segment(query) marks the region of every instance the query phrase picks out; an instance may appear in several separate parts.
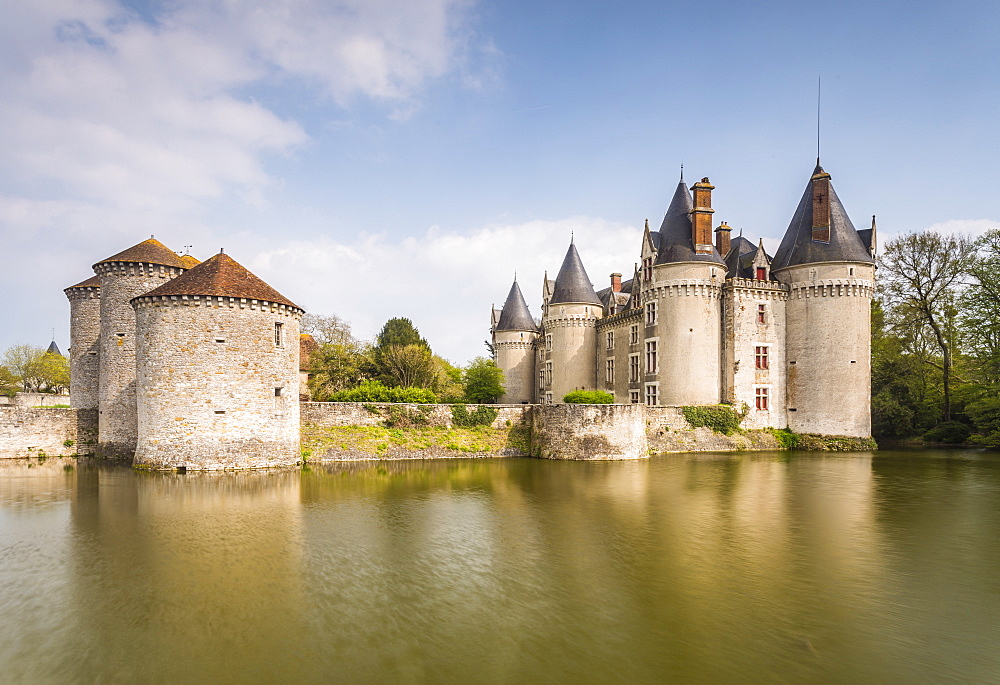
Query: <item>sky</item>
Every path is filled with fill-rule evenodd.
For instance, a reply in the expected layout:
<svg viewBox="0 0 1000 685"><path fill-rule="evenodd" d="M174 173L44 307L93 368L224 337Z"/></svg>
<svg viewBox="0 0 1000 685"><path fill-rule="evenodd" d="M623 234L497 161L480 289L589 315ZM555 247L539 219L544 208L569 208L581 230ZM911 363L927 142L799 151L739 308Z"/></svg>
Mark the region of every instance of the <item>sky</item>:
<svg viewBox="0 0 1000 685"><path fill-rule="evenodd" d="M775 250L816 162L818 78L822 80L820 115L821 160L857 228L877 214L880 239L929 228L975 235L1000 224L996 186L1000 111L1000 4L990 1L644 2L417 0L0 0L0 248L8 294L0 331L0 351L16 343L68 345L69 306L62 289L92 276L91 265L153 235L172 249L206 259L221 249L311 313L339 315L360 339L371 339L389 317L409 317L438 354L458 365L486 352L491 305L501 306L515 273L534 316L539 315L543 273L555 277L572 235L596 289L607 286L612 271L632 275L645 219L658 228L683 166L686 181L711 178L716 219Z"/></svg>

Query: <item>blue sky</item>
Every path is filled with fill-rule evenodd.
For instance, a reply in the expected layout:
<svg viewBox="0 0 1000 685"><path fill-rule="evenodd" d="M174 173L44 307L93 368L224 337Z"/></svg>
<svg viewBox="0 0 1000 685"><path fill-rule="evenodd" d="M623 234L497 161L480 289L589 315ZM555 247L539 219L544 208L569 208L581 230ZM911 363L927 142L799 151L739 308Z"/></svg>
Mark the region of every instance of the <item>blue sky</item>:
<svg viewBox="0 0 1000 685"><path fill-rule="evenodd" d="M0 216L6 282L15 286L0 333L0 349L19 342L68 344L68 305L61 289L91 275L90 265L153 234L169 246L204 259L221 248L310 312L339 314L367 339L391 316L411 317L436 351L457 364L483 352L491 303L502 301L516 270L531 309L537 316L542 273L557 271L572 231L593 283L602 288L611 271L631 272L644 218L658 227L683 161L688 181L708 175L715 186L716 217L773 248L787 225L815 161L816 77L823 78L822 158L847 209L859 228L877 213L881 237L926 228L977 233L1000 223L995 190L1000 91L996 38L1000 33L1000 6L993 2L522 3L445 0L330 0L118 2L110 0L0 0Z"/></svg>

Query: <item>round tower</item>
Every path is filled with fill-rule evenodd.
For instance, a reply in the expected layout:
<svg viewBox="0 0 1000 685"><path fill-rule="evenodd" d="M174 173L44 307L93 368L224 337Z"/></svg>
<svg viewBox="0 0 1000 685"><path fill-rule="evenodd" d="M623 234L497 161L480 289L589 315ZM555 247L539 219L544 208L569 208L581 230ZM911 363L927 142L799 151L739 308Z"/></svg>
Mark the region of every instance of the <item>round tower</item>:
<svg viewBox="0 0 1000 685"><path fill-rule="evenodd" d="M220 470L293 465L301 460L298 391L299 357L299 322L304 311L222 252L175 279L132 300L137 326L136 346L138 435L135 463L156 469Z"/></svg>
<svg viewBox="0 0 1000 685"><path fill-rule="evenodd" d="M543 371L543 388L546 399L550 397L552 402L560 402L565 395L574 390L595 390L597 386L597 371L598 345L597 322L603 315L603 307L584 268L575 245L571 243L554 284L551 296L546 303L543 321L545 367Z"/></svg>
<svg viewBox="0 0 1000 685"><path fill-rule="evenodd" d="M73 408L86 409L98 408L100 316L100 279L95 275L89 279L63 290L70 302L70 403Z"/></svg>
<svg viewBox="0 0 1000 685"><path fill-rule="evenodd" d="M817 165L772 263L771 272L790 289L786 307L787 412L789 429L797 432L858 437L869 437L871 432L870 395L870 308L874 285L874 260L861 236L855 229L834 190L829 176L816 161Z"/></svg>
<svg viewBox="0 0 1000 685"><path fill-rule="evenodd" d="M99 393L99 441L98 452L102 455L131 460L135 452L137 429L135 385L136 376L135 355L135 314L130 302L135 297L150 291L184 272L187 268L180 257L157 240L151 238L94 265L94 270L100 280Z"/></svg>
<svg viewBox="0 0 1000 685"><path fill-rule="evenodd" d="M718 404L721 398L721 294L726 272L726 265L712 243L712 221L711 192L714 188L705 177L693 186L694 201L683 179L679 182L660 228L660 245L654 266L641 284L641 298L645 328L641 365L646 404L675 405Z"/></svg>
<svg viewBox="0 0 1000 685"><path fill-rule="evenodd" d="M498 366L503 370L505 378L505 392L499 402L506 404L533 403L535 396L535 381L536 377L534 348L538 330L531 316L520 289L515 278L493 331L493 344Z"/></svg>

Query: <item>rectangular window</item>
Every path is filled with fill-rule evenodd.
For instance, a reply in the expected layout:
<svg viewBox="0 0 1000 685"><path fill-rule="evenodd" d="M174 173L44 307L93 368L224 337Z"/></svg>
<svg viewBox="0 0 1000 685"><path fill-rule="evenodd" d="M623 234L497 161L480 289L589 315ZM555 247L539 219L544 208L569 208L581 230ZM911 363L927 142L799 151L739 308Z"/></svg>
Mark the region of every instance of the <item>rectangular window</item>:
<svg viewBox="0 0 1000 685"><path fill-rule="evenodd" d="M283 323L274 323L274 338L276 347L281 347L283 343L283 338L282 333Z"/></svg>
<svg viewBox="0 0 1000 685"><path fill-rule="evenodd" d="M553 404L553 394L551 393L546 393L545 398L545 403L549 405Z"/></svg>
<svg viewBox="0 0 1000 685"><path fill-rule="evenodd" d="M643 260L643 280L648 282L652 280L653 274L653 257L648 257Z"/></svg>
<svg viewBox="0 0 1000 685"><path fill-rule="evenodd" d="M552 385L552 373L553 367L551 361L546 362L545 371L545 385Z"/></svg>
<svg viewBox="0 0 1000 685"><path fill-rule="evenodd" d="M549 353L552 349L552 334L546 334L545 339L545 350Z"/></svg>
<svg viewBox="0 0 1000 685"><path fill-rule="evenodd" d="M614 383L614 359L610 359L606 361L606 382L610 384Z"/></svg>
<svg viewBox="0 0 1000 685"><path fill-rule="evenodd" d="M757 322L760 324L766 324L766 305L762 304L759 304L757 310Z"/></svg>
<svg viewBox="0 0 1000 685"><path fill-rule="evenodd" d="M756 267L756 280L766 280L766 267Z"/></svg>
<svg viewBox="0 0 1000 685"><path fill-rule="evenodd" d="M629 381L634 383L639 381L640 371L640 354L632 354L629 358Z"/></svg>
<svg viewBox="0 0 1000 685"><path fill-rule="evenodd" d="M755 368L760 370L761 369L769 369L769 350L768 346L755 346Z"/></svg>
<svg viewBox="0 0 1000 685"><path fill-rule="evenodd" d="M538 381L539 385L539 389L545 386L545 380L544 376L545 374L544 370L539 370L538 375L539 373L539 379Z"/></svg>
<svg viewBox="0 0 1000 685"><path fill-rule="evenodd" d="M768 411L769 407L769 388L765 387L757 387L755 390L755 406L757 411Z"/></svg>
<svg viewBox="0 0 1000 685"><path fill-rule="evenodd" d="M630 393L630 402L634 404L640 403L640 391L636 390L632 390Z"/></svg>
<svg viewBox="0 0 1000 685"><path fill-rule="evenodd" d="M657 341L647 341L646 346L646 373L657 373Z"/></svg>
<svg viewBox="0 0 1000 685"><path fill-rule="evenodd" d="M645 320L646 325L654 325L656 322L656 314L657 316L656 305L657 304L654 300L653 302L648 302L645 306L646 319Z"/></svg>
<svg viewBox="0 0 1000 685"><path fill-rule="evenodd" d="M639 325L634 325L630 327L630 345L634 345L638 344L639 338Z"/></svg>
<svg viewBox="0 0 1000 685"><path fill-rule="evenodd" d="M655 384L648 384L645 389L646 391L646 404L652 406L658 404L658 386Z"/></svg>
<svg viewBox="0 0 1000 685"><path fill-rule="evenodd" d="M614 349L614 331L609 331L606 335L607 345L607 349Z"/></svg>

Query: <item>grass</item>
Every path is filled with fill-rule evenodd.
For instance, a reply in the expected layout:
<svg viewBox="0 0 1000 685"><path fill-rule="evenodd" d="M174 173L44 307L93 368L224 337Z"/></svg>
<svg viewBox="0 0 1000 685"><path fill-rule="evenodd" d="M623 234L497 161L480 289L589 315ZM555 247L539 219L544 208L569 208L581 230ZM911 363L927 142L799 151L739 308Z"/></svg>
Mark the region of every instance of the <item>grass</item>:
<svg viewBox="0 0 1000 685"><path fill-rule="evenodd" d="M370 455L374 457L389 457L396 451L444 450L461 454L488 453L498 452L506 447L518 447L524 440L523 431L515 427L492 428L488 426L455 427L415 426L407 428L372 426L323 427L305 424L302 431L302 448L315 455L322 455L329 451Z"/></svg>

